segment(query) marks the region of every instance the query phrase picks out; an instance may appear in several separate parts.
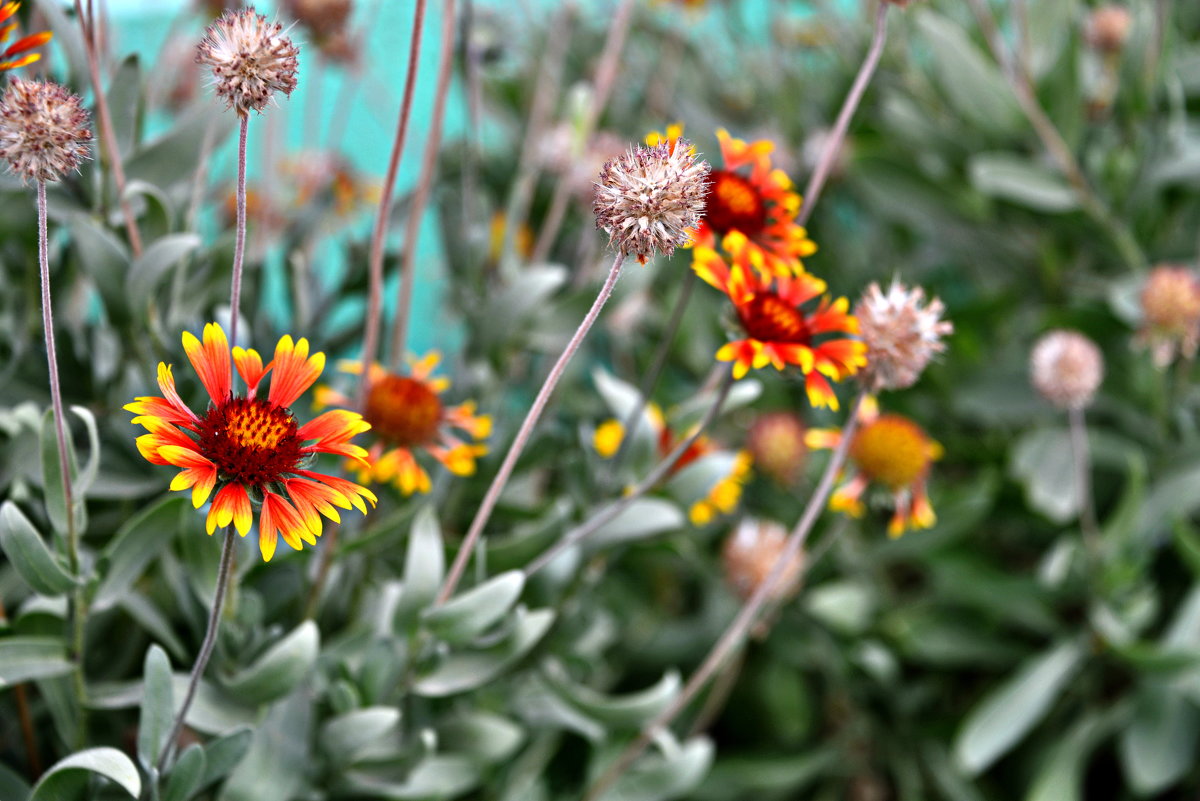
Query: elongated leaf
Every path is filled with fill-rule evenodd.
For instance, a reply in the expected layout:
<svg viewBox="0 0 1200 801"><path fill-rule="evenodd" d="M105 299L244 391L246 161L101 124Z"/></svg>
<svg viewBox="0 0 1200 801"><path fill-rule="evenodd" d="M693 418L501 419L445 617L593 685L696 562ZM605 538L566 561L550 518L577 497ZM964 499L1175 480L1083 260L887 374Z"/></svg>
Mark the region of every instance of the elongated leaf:
<svg viewBox="0 0 1200 801"><path fill-rule="evenodd" d="M225 778L243 759L253 738L253 730L247 727L234 730L208 744L205 749L205 770L200 786L206 786Z"/></svg>
<svg viewBox="0 0 1200 801"><path fill-rule="evenodd" d="M539 609L519 614L512 631L502 642L489 648L452 653L430 672L418 679L414 687L414 693L428 697L442 697L464 692L482 686L503 673L507 668L529 652L546 633L554 620L554 611L547 609Z"/></svg>
<svg viewBox="0 0 1200 801"><path fill-rule="evenodd" d="M1034 164L1018 156L1004 153L983 153L972 157L969 166L972 185L982 193L1018 204L1040 212L1060 213L1072 211L1080 207L1076 193L1058 173Z"/></svg>
<svg viewBox="0 0 1200 801"><path fill-rule="evenodd" d="M187 801L195 795L202 786L207 762L204 747L198 743L194 743L185 749L170 771L162 797L162 801Z"/></svg>
<svg viewBox="0 0 1200 801"><path fill-rule="evenodd" d="M1118 751L1125 776L1136 793L1144 797L1154 796L1177 782L1195 765L1197 740L1200 735L1200 712L1184 697L1165 684L1155 682L1146 684L1138 689L1132 723L1120 733Z"/></svg>
<svg viewBox="0 0 1200 801"><path fill-rule="evenodd" d="M265 703L288 694L309 674L315 665L319 649L319 630L312 620L303 623L269 649L250 666L237 674L225 683L230 692L253 703Z"/></svg>
<svg viewBox="0 0 1200 801"><path fill-rule="evenodd" d="M1026 797L1026 801L1083 801L1083 779L1088 758L1100 739L1111 727L1110 720L1101 714L1093 713L1084 717L1068 730L1047 753Z"/></svg>
<svg viewBox="0 0 1200 801"><path fill-rule="evenodd" d="M70 797L70 788L78 786L81 772L89 772L103 776L122 788L133 798L139 798L141 791L141 780L135 764L123 753L114 748L100 747L75 753L58 762L45 773L33 789L29 801L58 801L65 796Z"/></svg>
<svg viewBox="0 0 1200 801"><path fill-rule="evenodd" d="M432 506L427 506L417 513L411 529L405 563L403 590L397 606L395 621L396 625L404 627L415 621L420 610L428 606L435 598L443 578L445 566L445 555L443 550L441 530Z"/></svg>
<svg viewBox="0 0 1200 801"><path fill-rule="evenodd" d="M558 669L548 669L545 673L549 684L562 694L567 701L590 717L614 727L639 728L659 714L677 695L681 686L680 675L673 671L667 672L659 682L643 691L617 696L606 696L587 687L573 682Z"/></svg>
<svg viewBox="0 0 1200 801"><path fill-rule="evenodd" d="M103 576L93 601L93 609L104 610L118 602L149 565L176 536L180 528L181 514L191 509L186 497L177 494L165 498L134 516L120 528L102 553Z"/></svg>
<svg viewBox="0 0 1200 801"><path fill-rule="evenodd" d="M468 642L485 631L506 615L516 602L524 588L525 578L521 571L513 570L499 575L452 599L442 606L426 610L422 615L422 622L431 633L445 641L456 644Z"/></svg>
<svg viewBox="0 0 1200 801"><path fill-rule="evenodd" d="M1020 117L1020 111L1012 92L999 69L970 39L961 26L932 11L920 9L916 17L918 29L929 44L934 76L950 103L963 118L987 131L1012 131Z"/></svg>
<svg viewBox="0 0 1200 801"><path fill-rule="evenodd" d="M606 792L600 796L601 801L666 801L684 796L701 783L712 764L715 748L710 740L698 737L673 747L668 754L645 756L630 769Z"/></svg>
<svg viewBox="0 0 1200 801"><path fill-rule="evenodd" d="M68 659L66 646L62 639L55 637L10 637L0 639L0 686L15 684L32 679L48 678L63 675L71 671L72 665Z"/></svg>
<svg viewBox="0 0 1200 801"><path fill-rule="evenodd" d="M462 754L482 764L497 764L509 759L525 740L525 732L521 727L506 718L483 712L474 712L459 716L444 724L439 730L439 742L450 752Z"/></svg>
<svg viewBox="0 0 1200 801"><path fill-rule="evenodd" d="M399 743L399 731L400 711L393 707L369 707L350 712L332 719L323 726L318 741L334 765L340 768L353 764L363 752L390 738Z"/></svg>
<svg viewBox="0 0 1200 801"><path fill-rule="evenodd" d="M42 470L47 515L56 531L65 536L67 532L68 511L55 423L52 409L48 409L43 417L41 433L41 448ZM75 490L80 475L69 425L64 422L64 430L69 476L73 491L72 498L74 510L74 528L76 533L81 535L86 530L86 505L81 494Z"/></svg>
<svg viewBox="0 0 1200 801"><path fill-rule="evenodd" d="M262 801L266 799L292 799L297 797L304 786L310 759L309 746L310 738L296 735L310 730L313 714L312 703L305 691L299 691L272 706L261 726L256 731L252 742L243 759L227 780L218 797L219 801Z"/></svg>
<svg viewBox="0 0 1200 801"><path fill-rule="evenodd" d="M676 504L661 498L638 498L613 519L592 534L584 543L590 548L599 548L625 542L644 539L671 531L676 531L686 526L686 517Z"/></svg>
<svg viewBox="0 0 1200 801"><path fill-rule="evenodd" d="M156 765L170 731L175 714L171 668L169 658L163 649L157 645L151 645L144 660L143 677L144 687L138 733L138 757L143 767L149 770Z"/></svg>
<svg viewBox="0 0 1200 801"><path fill-rule="evenodd" d="M1085 650L1078 642L1062 642L1049 651L1026 662L1013 676L990 692L968 715L956 740L955 757L967 773L976 774L984 770L1019 742L1046 714L1060 693L1079 668Z"/></svg>
<svg viewBox="0 0 1200 801"><path fill-rule="evenodd" d="M201 240L198 235L190 233L168 235L160 238L144 251L141 257L134 261L127 275L127 287L131 303L138 308L149 301L155 288L165 275L181 260L189 255L201 245Z"/></svg>
<svg viewBox="0 0 1200 801"><path fill-rule="evenodd" d="M47 546L32 524L15 504L6 500L0 508L0 545L21 578L40 594L51 596L63 594L75 586L75 580Z"/></svg>
<svg viewBox="0 0 1200 801"><path fill-rule="evenodd" d="M479 769L471 760L459 755L447 755L435 754L424 759L409 771L400 770L390 766L382 766L375 768L355 768L346 773L343 779L354 797L386 798L392 801L429 801L433 799L451 799L460 797L478 784L480 777Z"/></svg>

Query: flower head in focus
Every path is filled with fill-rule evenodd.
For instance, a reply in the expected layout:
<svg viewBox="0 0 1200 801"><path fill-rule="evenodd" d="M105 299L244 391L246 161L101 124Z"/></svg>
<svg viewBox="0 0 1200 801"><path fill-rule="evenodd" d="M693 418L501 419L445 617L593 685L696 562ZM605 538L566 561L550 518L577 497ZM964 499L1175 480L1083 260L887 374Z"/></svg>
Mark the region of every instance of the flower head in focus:
<svg viewBox="0 0 1200 801"><path fill-rule="evenodd" d="M706 207L695 236L696 246L714 249L730 232L742 234L756 254L752 264L766 276L786 276L803 272L802 259L816 252L817 246L808 238L806 230L794 222L802 203L786 173L773 167L771 160L774 144L767 140L749 142L731 137L726 130L717 130L723 160L722 167L711 172ZM646 141L675 141L681 132L677 126L671 126L664 135L652 133Z"/></svg>
<svg viewBox="0 0 1200 801"><path fill-rule="evenodd" d="M5 43L17 29L18 23L10 20L20 8L21 2L4 2L0 7L0 57L0 72L18 69L40 60L42 54L28 52L52 40L53 32L46 31L24 36L5 48Z"/></svg>
<svg viewBox="0 0 1200 801"><path fill-rule="evenodd" d="M431 353L412 363L407 374L393 373L376 364L367 372L368 390L363 415L372 428L371 435L375 438L362 459L347 463L363 483L373 482L393 484L404 495L430 492L431 477L417 459L417 453L426 453L455 475L474 475L477 459L488 452L483 442L491 433L491 417L476 414L476 404L472 401L446 407L440 396L451 386L448 379L432 375L440 359L439 354ZM328 386L317 390L317 405L354 406L352 399ZM363 366L355 361L343 364L344 372L359 374Z"/></svg>
<svg viewBox="0 0 1200 801"><path fill-rule="evenodd" d="M252 110L262 112L277 91L289 95L296 88L299 50L284 33L281 23L268 22L266 17L251 7L236 11L229 11L209 26L205 37L197 47L196 62L212 68L217 94L240 115L246 115Z"/></svg>
<svg viewBox="0 0 1200 801"><path fill-rule="evenodd" d="M926 483L933 462L941 458L942 448L909 418L896 414L881 414L872 398L860 405L859 423L849 447L848 458L853 467L849 480L834 492L830 500L830 508L859 518L864 512L863 496L871 483L880 485L891 494L895 510L888 527L888 536L897 537L909 529L930 528L937 520L927 496ZM835 429L811 429L805 437L810 448L836 448L841 441L842 431Z"/></svg>
<svg viewBox="0 0 1200 801"><path fill-rule="evenodd" d="M284 336L276 346L273 360L265 366L258 352L234 347L231 355L228 341L219 324L206 324L201 341L188 332L183 335L184 350L211 399L206 411L198 416L178 395L170 365L159 363L158 382L162 397L141 397L123 407L137 416L132 420L150 432L137 438L138 449L150 463L184 468L170 484L173 491L191 490L194 507L199 508L216 492L205 521L208 533L231 524L245 537L253 522L253 508L259 507L259 544L264 561L272 559L280 534L290 547L300 551L303 543L313 544L322 532L321 515L340 523L337 508L367 511L364 499L375 505L375 494L352 482L308 469L317 454L328 453L361 460L367 452L350 440L370 428L360 415L342 410L329 411L300 426L289 407L317 380L324 366L324 354L310 354L308 341ZM233 366L247 387L244 394L234 393ZM258 394L262 381L271 373L267 397Z"/></svg>
<svg viewBox="0 0 1200 801"><path fill-rule="evenodd" d="M1031 382L1038 393L1058 407L1064 409L1082 409L1090 404L1103 379L1104 363L1102 353L1092 340L1077 332L1059 329L1044 334L1033 347L1030 359Z"/></svg>
<svg viewBox="0 0 1200 801"><path fill-rule="evenodd" d="M1189 359L1194 357L1200 344L1200 279L1194 271L1186 267L1161 265L1156 267L1149 273L1140 296L1142 324L1135 338L1136 344L1150 349L1154 363L1160 367L1166 367L1178 353Z"/></svg>
<svg viewBox="0 0 1200 801"><path fill-rule="evenodd" d="M725 541L722 550L722 561L726 580L742 600L750 598L773 570L782 557L788 537L788 530L778 522L747 518L741 520ZM778 601L785 600L799 589L804 567L803 553L797 553L787 564L780 580L770 595L771 600Z"/></svg>
<svg viewBox="0 0 1200 801"><path fill-rule="evenodd" d="M25 181L51 182L60 180L64 174L77 170L83 161L91 157L92 133L89 126L90 118L79 97L58 84L12 78L0 101L0 157L6 161L10 172Z"/></svg>
<svg viewBox="0 0 1200 801"><path fill-rule="evenodd" d="M732 255L732 263L727 263L721 254L707 247L697 246L692 267L703 280L727 294L732 302L743 336L723 346L716 355L718 360L732 362L734 378L743 378L751 368L758 369L771 365L780 371L790 365L798 368L805 378L808 397L813 406L837 408L838 402L830 383L846 379L867 364L865 343L849 337L859 332L855 317L848 314L849 303L844 297L833 301L824 296L826 282L809 274L765 277L761 270L762 254L743 234L735 231L724 238L723 248Z"/></svg>
<svg viewBox="0 0 1200 801"><path fill-rule="evenodd" d="M914 384L931 360L946 347L942 339L954 331L952 323L941 319L945 306L935 297L926 304L923 290L918 287L909 289L895 279L885 294L876 282L870 285L856 305L853 312L858 321L860 335L867 347L867 365L859 377L870 392L908 388Z"/></svg>
<svg viewBox="0 0 1200 801"><path fill-rule="evenodd" d="M691 242L691 234L704 210L710 167L707 162L697 159L694 149L686 140L677 140L650 147L636 147L607 162L601 170L596 186L593 208L597 227L609 234L611 246L624 255L634 255L643 265L657 252L670 256L676 247L683 247Z"/></svg>
<svg viewBox="0 0 1200 801"><path fill-rule="evenodd" d="M728 470L709 486L702 496L693 500L689 507L689 520L696 526L704 525L721 516L732 513L740 502L743 488L751 475L751 460L748 452L740 451L732 454ZM657 457L664 460L690 433L672 430L658 405L650 404L645 411L652 429ZM597 426L593 439L593 447L603 459L613 458L619 450L625 435L623 423L615 419L610 419ZM705 457L717 455L722 452L721 447L707 436L701 435L688 447L670 467L669 474L673 476Z"/></svg>

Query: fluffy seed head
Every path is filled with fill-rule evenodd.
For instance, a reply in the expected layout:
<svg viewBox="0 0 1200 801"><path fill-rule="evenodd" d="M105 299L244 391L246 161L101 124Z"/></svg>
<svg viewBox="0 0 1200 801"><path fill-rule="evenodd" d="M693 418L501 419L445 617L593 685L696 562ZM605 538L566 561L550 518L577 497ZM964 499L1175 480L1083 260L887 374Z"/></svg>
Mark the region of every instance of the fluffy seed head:
<svg viewBox="0 0 1200 801"><path fill-rule="evenodd" d="M710 164L696 158L693 146L686 140L680 139L671 142L664 141L652 147L637 147L606 163L599 174L593 207L597 228L609 233L611 246L624 255L635 255L643 264L658 251L670 256L676 248L687 244L704 211Z"/></svg>
<svg viewBox="0 0 1200 801"><path fill-rule="evenodd" d="M915 287L910 289L894 279L886 294L876 282L870 285L859 300L853 313L858 320L860 336L867 346L867 367L859 376L873 393L886 389L901 389L912 386L936 354L943 352L946 346L942 339L954 331L952 323L940 319L945 309L942 302L935 297L926 304L923 288Z"/></svg>
<svg viewBox="0 0 1200 801"><path fill-rule="evenodd" d="M1200 279L1193 270L1185 267L1164 265L1154 268L1148 275L1141 294L1142 325L1136 337L1137 344L1150 348L1154 362L1162 368L1170 363L1178 351L1188 358L1195 356L1200 340Z"/></svg>
<svg viewBox="0 0 1200 801"><path fill-rule="evenodd" d="M749 598L767 577L781 558L786 543L788 532L780 523L747 518L741 521L725 542L722 552L724 572L727 580L736 593L743 598ZM793 594L799 587L804 565L803 553L798 553L788 564L779 583L771 594L772 600L781 600Z"/></svg>
<svg viewBox="0 0 1200 801"><path fill-rule="evenodd" d="M1103 379L1104 365L1102 353L1094 342L1078 332L1058 329L1049 332L1039 339L1032 351L1030 363L1032 384L1039 393L1053 404L1064 409L1082 409L1091 403L1093 396Z"/></svg>
<svg viewBox="0 0 1200 801"><path fill-rule="evenodd" d="M277 91L289 95L297 86L298 49L284 33L280 23L272 23L252 8L227 12L207 29L206 35L197 48L196 61L211 67L218 95L226 100L227 107L235 109L239 115L246 115L251 110L262 111Z"/></svg>
<svg viewBox="0 0 1200 801"><path fill-rule="evenodd" d="M805 443L806 426L798 416L789 412L778 411L765 414L757 418L751 426L747 438L747 448L757 469L784 487L791 487L798 481L807 462L808 449Z"/></svg>
<svg viewBox="0 0 1200 801"><path fill-rule="evenodd" d="M1122 49L1131 31L1133 20L1130 11L1123 6L1112 4L1099 7L1092 11L1087 19L1085 30L1085 38L1090 45L1097 50L1109 53L1117 53Z"/></svg>
<svg viewBox="0 0 1200 801"><path fill-rule="evenodd" d="M57 181L67 172L76 170L83 161L91 157L90 143L92 139L89 116L79 97L58 84L12 78L0 101L0 157L7 161L9 171L25 181L32 180L47 182Z"/></svg>

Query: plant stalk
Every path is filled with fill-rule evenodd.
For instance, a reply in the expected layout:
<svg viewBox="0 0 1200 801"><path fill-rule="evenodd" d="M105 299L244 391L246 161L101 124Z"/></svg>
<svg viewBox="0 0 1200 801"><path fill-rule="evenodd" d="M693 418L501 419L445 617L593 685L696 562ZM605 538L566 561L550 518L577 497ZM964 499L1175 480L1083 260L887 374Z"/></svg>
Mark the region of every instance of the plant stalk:
<svg viewBox="0 0 1200 801"><path fill-rule="evenodd" d="M396 309L391 341L391 365L397 370L403 365L415 278L415 258L421 225L434 181L441 141L445 111L453 69L456 16L456 0L445 0L442 10L441 49L434 105L430 121L420 176L406 224L404 247L402 251Z"/></svg>
<svg viewBox="0 0 1200 801"><path fill-rule="evenodd" d="M214 598L208 621L207 630L198 656L192 670L183 702L172 726L157 767L160 774L164 773L169 759L174 750L188 711L194 699L200 681L214 649L233 559L235 538L235 527L229 526L225 530Z"/></svg>
<svg viewBox="0 0 1200 801"><path fill-rule="evenodd" d="M815 521L824 508L836 477L845 461L857 425L858 411L867 392L862 389L851 407L838 445L830 459L800 519L792 531L772 570L758 586L676 698L653 720L643 728L638 737L622 752L584 796L584 801L595 801L625 772L652 741L656 733L671 723L688 705L722 666L729 655L741 645L763 608L771 598L790 565L802 549Z"/></svg>
<svg viewBox="0 0 1200 801"><path fill-rule="evenodd" d="M384 278L383 269L385 237L391 215L392 199L405 144L417 77L426 6L426 0L416 0L410 44L406 80L395 136L380 197L380 203L372 233L368 266L369 291L362 360L363 366L358 386L357 405L360 410L365 408L370 367L377 359L381 319Z"/></svg>
<svg viewBox="0 0 1200 801"><path fill-rule="evenodd" d="M230 309L230 331L229 340L231 344L236 346L240 311L240 301L246 234L246 173L248 129L249 115L243 113L240 117L240 128L238 150L237 185L236 193L237 213L234 260L232 271Z"/></svg>
<svg viewBox="0 0 1200 801"><path fill-rule="evenodd" d="M438 594L435 604L440 605L449 599L461 578L478 540L512 472L521 453L531 437L534 428L567 366L578 349L611 295L619 277L626 254L618 252L606 280L592 305L543 383L515 437L476 514L460 547L453 564Z"/></svg>
<svg viewBox="0 0 1200 801"><path fill-rule="evenodd" d="M52 308L49 266L46 185L44 181L37 181L37 194L39 261L43 326L48 361L49 381L60 473L63 486L66 515L66 538L68 566L77 583L71 594L71 619L72 683L79 707L78 736L76 747L82 747L86 740L86 686L84 676L85 628L87 609L81 577L81 562L79 554L79 533L76 528L75 500L72 483L65 417L57 360Z"/></svg>
<svg viewBox="0 0 1200 801"><path fill-rule="evenodd" d="M876 13L874 33L870 47L839 113L834 126L805 189L801 208L796 219L797 225L806 225L843 146L850 123L879 64L886 40L887 26L887 15L890 4L887 0L879 0L879 6Z"/></svg>
<svg viewBox="0 0 1200 801"><path fill-rule="evenodd" d="M73 0L83 36L90 76L94 91L97 115L101 130L102 143L113 174L119 204L134 257L142 256L143 246L139 226L126 197L126 179L122 159L115 135L110 110L103 89L100 71L95 21L90 14L85 17L80 0Z"/></svg>

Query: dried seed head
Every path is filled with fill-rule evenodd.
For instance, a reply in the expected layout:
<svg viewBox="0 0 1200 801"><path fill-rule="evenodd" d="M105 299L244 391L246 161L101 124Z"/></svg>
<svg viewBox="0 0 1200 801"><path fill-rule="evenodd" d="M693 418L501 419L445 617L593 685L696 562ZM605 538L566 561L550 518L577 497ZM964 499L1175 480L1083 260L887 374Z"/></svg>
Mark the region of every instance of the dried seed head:
<svg viewBox="0 0 1200 801"><path fill-rule="evenodd" d="M662 142L652 147L637 147L606 163L599 174L593 207L597 227L610 235L610 244L623 255L635 255L643 265L657 251L669 256L677 248L691 241L691 230L697 225L704 210L710 164L696 158L694 148L687 140L679 139L672 142Z"/></svg>
<svg viewBox="0 0 1200 801"><path fill-rule="evenodd" d="M1038 340L1031 354L1030 364L1032 385L1039 393L1053 404L1064 409L1082 409L1089 405L1103 378L1104 366L1102 353L1092 340L1079 333L1062 329L1051 331Z"/></svg>
<svg viewBox="0 0 1200 801"><path fill-rule="evenodd" d="M1135 339L1138 344L1150 348L1154 362L1160 367L1166 367L1180 351L1187 358L1194 357L1200 344L1200 279L1193 270L1185 267L1164 265L1154 268L1147 277L1141 295L1142 325Z"/></svg>
<svg viewBox="0 0 1200 801"><path fill-rule="evenodd" d="M748 518L742 520L726 540L722 550L723 565L726 579L737 594L743 598L749 598L769 575L781 557L787 540L788 533L784 526L776 522ZM804 565L803 553L798 553L788 564L779 582L771 594L772 600L782 600L793 594L799 587Z"/></svg>
<svg viewBox="0 0 1200 801"><path fill-rule="evenodd" d="M210 26L197 49L196 62L211 66L218 95L240 115L246 115L251 110L262 111L277 91L289 95L297 86L298 49L284 33L280 23L272 23L251 8L228 12Z"/></svg>
<svg viewBox="0 0 1200 801"><path fill-rule="evenodd" d="M65 173L77 170L82 162L91 157L89 116L79 97L58 84L12 78L0 102L0 157L7 161L9 171L25 181L57 182Z"/></svg>
<svg viewBox="0 0 1200 801"><path fill-rule="evenodd" d="M807 462L808 449L805 443L806 426L798 416L789 412L778 411L761 415L751 425L747 439L747 448L757 469L784 487L794 486L801 476Z"/></svg>
<svg viewBox="0 0 1200 801"><path fill-rule="evenodd" d="M885 295L877 283L872 283L857 303L853 313L858 320L860 336L867 346L867 366L860 376L865 385L873 392L906 388L914 383L935 355L946 350L942 338L953 332L952 323L940 319L945 308L940 300L934 297L926 306L924 292L920 287L909 288L894 279Z"/></svg>
<svg viewBox="0 0 1200 801"><path fill-rule="evenodd" d="M1121 51L1130 33L1133 21L1130 11L1123 6L1114 4L1099 7L1092 11L1086 20L1085 37L1090 45L1097 50L1108 53L1117 53Z"/></svg>

